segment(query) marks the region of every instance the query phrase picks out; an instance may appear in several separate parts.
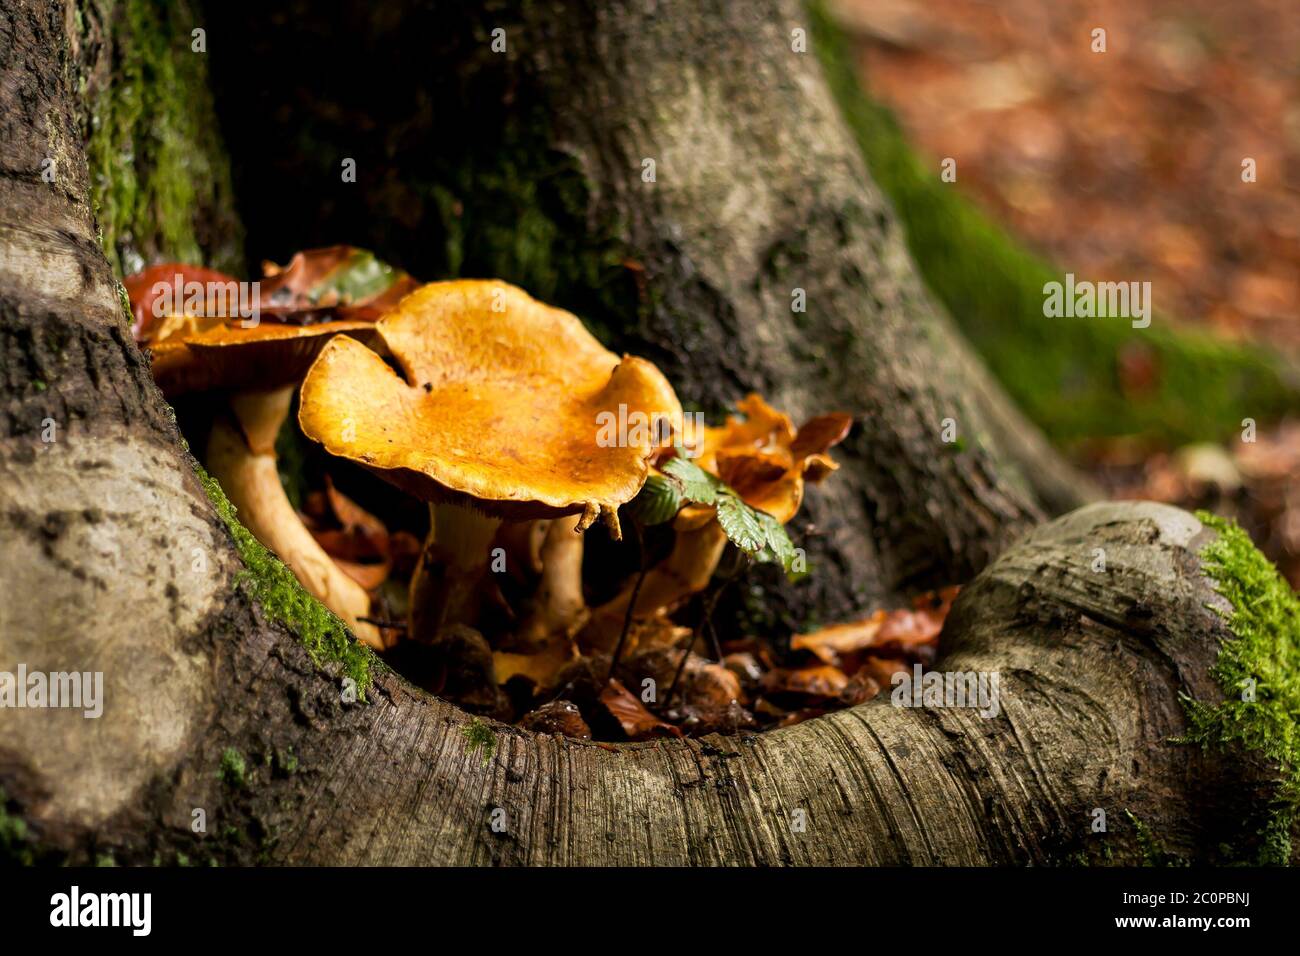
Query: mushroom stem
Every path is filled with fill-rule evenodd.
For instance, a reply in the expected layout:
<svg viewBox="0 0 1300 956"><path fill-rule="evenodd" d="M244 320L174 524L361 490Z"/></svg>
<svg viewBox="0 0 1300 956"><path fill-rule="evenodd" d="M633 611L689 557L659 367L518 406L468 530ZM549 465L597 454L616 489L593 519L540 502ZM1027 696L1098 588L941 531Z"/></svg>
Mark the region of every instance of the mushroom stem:
<svg viewBox="0 0 1300 956"><path fill-rule="evenodd" d="M542 548L545 543L552 519L534 519L525 521L503 522L494 542L504 548L508 561L508 570L522 580L531 580L531 576L539 575L543 572Z"/></svg>
<svg viewBox="0 0 1300 956"><path fill-rule="evenodd" d="M478 605L479 584L489 565L489 548L502 520L458 504L437 503L429 505L430 519L429 534L410 584L410 638L427 643L436 643L444 627L452 623L473 624Z"/></svg>
<svg viewBox="0 0 1300 956"><path fill-rule="evenodd" d="M209 470L236 509L241 523L288 566L305 589L343 620L359 640L377 649L384 649L378 628L359 619L369 613L370 600L365 590L341 570L306 529L288 499L278 473L274 448L275 438L288 413L294 386L288 386L267 392L246 392L232 397L230 405L240 425L238 429L221 416L214 423L207 446L206 463Z"/></svg>
<svg viewBox="0 0 1300 956"><path fill-rule="evenodd" d="M571 636L584 621L587 613L582 585L582 569L585 539L577 529L581 515L573 515L549 521L540 551L541 579L535 595L533 609L517 632L516 641L521 648L536 649L548 644L555 635Z"/></svg>
<svg viewBox="0 0 1300 956"><path fill-rule="evenodd" d="M707 586L723 553L727 538L715 517L697 529L677 532L672 552L646 574L638 592L633 581L615 597L593 612L591 624L584 633L584 642L594 650L608 651L620 634L623 620L635 597L632 618L643 618L661 609L668 609Z"/></svg>

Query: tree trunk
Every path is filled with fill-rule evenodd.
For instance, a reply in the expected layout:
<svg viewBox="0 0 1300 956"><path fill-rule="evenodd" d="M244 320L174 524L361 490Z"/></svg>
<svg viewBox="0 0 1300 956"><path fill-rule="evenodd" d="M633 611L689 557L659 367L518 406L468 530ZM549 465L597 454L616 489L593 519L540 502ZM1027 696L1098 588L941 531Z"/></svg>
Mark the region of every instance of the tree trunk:
<svg viewBox="0 0 1300 956"><path fill-rule="evenodd" d="M813 57L790 49L801 11L790 3L656 3L652 14L576 4L532 4L468 14L357 6L332 26L354 49L343 59L318 50L332 75L279 86L293 110L252 110L235 158L265 144L256 121L297 122L311 148L284 151L286 170L318 160L320 177L249 185L260 173L245 162L238 182L253 235L270 221L262 198L284 188L278 236L369 242L424 277L485 270L577 310L613 342L656 359L688 400L715 410L752 387L799 415L846 407L857 419L841 473L809 501L812 586L789 602L829 618L986 569L963 592L946 628L938 670L1000 674L1001 708L985 720L964 709L894 707L885 699L766 735L606 747L473 720L342 644L336 627L263 558L205 489L129 334L107 260L97 247L69 42L77 28L71 6L31 0L0 10L0 114L7 150L0 182L0 306L4 338L0 521L8 563L0 581L0 669L103 671L105 711L98 721L68 711L6 710L0 757L5 813L23 824L7 849L25 859L319 863L989 863L1143 858L1154 850L1202 861L1253 846L1265 825L1276 767L1240 747L1217 753L1170 742L1188 726L1179 694L1214 707L1224 695L1209 673L1229 632L1197 554L1215 534L1186 513L1154 505L1094 505L1041 528L989 561L1046 514L1083 499L1077 483L990 383L916 279L893 221L841 126ZM408 54L434 70L429 87L324 110L330 96ZM261 32L237 34L214 8L210 42L283 42L289 28L317 38L310 15L266 17ZM330 135L370 114L347 153ZM341 182L338 160L358 159L358 184ZM337 214L321 221L304 213L298 195ZM495 27L506 29L508 54L489 52ZM50 184L39 173L51 152L60 175ZM806 293L807 313L790 309L795 288ZM1092 833L1098 808L1108 815L1107 834ZM962 442L942 440L950 417ZM369 98L378 79L349 94Z"/></svg>
<svg viewBox="0 0 1300 956"><path fill-rule="evenodd" d="M798 417L835 409L851 410L859 422L840 453L846 467L808 502L802 523L812 576L801 590L782 593L797 615L843 616L915 590L969 579L1005 542L1040 518L1083 503L1088 492L994 387L917 279L893 216L869 179L811 52L794 52L790 30L806 22L798 4L563 3L458 5L390 4L378 15L365 3L327 12L291 1L253 28L226 8L213 8L214 72L244 208L258 257L282 257L299 246L342 239L375 246L420 277L497 276L578 313L613 347L656 360L688 405L718 414L751 389ZM427 81L408 89L372 67L375 62L418 62ZM340 167L346 157L356 160L357 182L343 182ZM266 67L254 73L242 68L247 54ZM654 160L654 182L643 181L646 160ZM262 143L285 143L269 157ZM300 60L276 51L311 51ZM494 34L507 49L492 53Z"/></svg>

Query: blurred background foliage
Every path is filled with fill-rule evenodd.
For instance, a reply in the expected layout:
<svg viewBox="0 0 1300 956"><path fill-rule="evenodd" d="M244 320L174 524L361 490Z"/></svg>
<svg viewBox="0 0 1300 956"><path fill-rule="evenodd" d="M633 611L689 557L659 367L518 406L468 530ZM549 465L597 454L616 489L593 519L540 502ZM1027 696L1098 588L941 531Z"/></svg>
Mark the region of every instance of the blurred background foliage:
<svg viewBox="0 0 1300 956"><path fill-rule="evenodd" d="M905 226L911 251L928 284L1008 391L1035 422L1114 496L1151 498L1234 514L1295 584L1300 581L1300 360L1300 194L1287 177L1300 161L1300 22L1277 0L1251 0L1229 7L1206 0L1157 0L1139 5L1097 0L1005 0L814 0L809 5L818 55L868 166ZM1096 281L1150 281L1156 311L1150 328L1134 329L1124 319L1044 317L1044 286L1068 273ZM957 159L957 181L941 180L941 161ZM1092 30L1106 29L1106 53L1094 53ZM1244 157L1255 159L1257 181L1242 181Z"/></svg>

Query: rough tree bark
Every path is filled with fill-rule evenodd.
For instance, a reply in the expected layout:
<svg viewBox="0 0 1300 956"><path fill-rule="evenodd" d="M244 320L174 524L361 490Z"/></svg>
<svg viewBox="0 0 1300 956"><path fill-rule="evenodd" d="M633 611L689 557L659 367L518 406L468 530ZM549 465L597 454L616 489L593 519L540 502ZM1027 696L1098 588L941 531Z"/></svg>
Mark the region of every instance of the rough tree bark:
<svg viewBox="0 0 1300 956"><path fill-rule="evenodd" d="M1037 530L990 563L1009 541L1079 496L1070 477L980 371L916 280L886 208L841 129L813 59L789 50L799 8L776 0L751 4L658 2L653 13L545 3L488 12L453 43L448 58L476 90L509 88L514 102L550 117L539 146L577 190L555 221L578 230L578 258L616 253L637 265L615 281L634 295L576 292L588 266L550 263L550 292L662 363L688 399L713 406L755 387L798 414L845 406L859 416L843 474L808 506L820 536L819 587L799 600L832 615L898 596L917 584L979 577L963 591L945 633L939 668L1002 675L1001 713L985 720L966 710L892 708L886 699L763 736L605 747L477 723L374 663L365 702L340 695L340 666L303 646L293 615L265 613L222 516L207 495L126 326L108 262L97 246L69 41L76 19L56 0L21 0L0 10L0 315L3 337L0 526L7 563L0 577L0 669L103 671L106 705L98 722L66 711L6 710L0 744L1 809L22 831L5 849L26 859L331 863L991 863L1142 858L1155 831L1165 852L1203 860L1252 843L1264 822L1276 768L1244 751L1210 752L1170 741L1187 726L1179 694L1214 705L1223 694L1208 672L1229 634L1197 553L1215 534L1186 513L1154 505L1093 505ZM454 271L481 267L483 242L503 235L473 196L429 189L448 213L425 233L417 220L394 243L418 274L438 275L435 241L458 218ZM374 15L349 36L361 54L416 33L423 15L416 9ZM468 53L502 16L515 51L506 60ZM1089 843L1094 808L1108 811L1112 836ZM966 446L943 445L940 421L956 420ZM789 310L793 287L806 289L810 319ZM654 186L641 181L642 158L659 158ZM499 275L518 280L523 258L505 257ZM39 175L48 156L61 172L51 184ZM193 809L205 810L207 833L192 832ZM1089 565L1098 547L1109 557L1100 577ZM793 811L805 810L807 830L792 832Z"/></svg>

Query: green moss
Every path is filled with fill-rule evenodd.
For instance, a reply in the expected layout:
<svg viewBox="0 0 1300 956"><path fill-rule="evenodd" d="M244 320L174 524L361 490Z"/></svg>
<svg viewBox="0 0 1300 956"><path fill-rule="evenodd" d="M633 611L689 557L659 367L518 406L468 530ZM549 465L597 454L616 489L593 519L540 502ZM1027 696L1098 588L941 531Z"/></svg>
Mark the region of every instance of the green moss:
<svg viewBox="0 0 1300 956"><path fill-rule="evenodd" d="M1241 418L1274 419L1300 404L1300 392L1279 360L1262 349L1233 344L1193 330L1172 330L1158 314L1148 329L1133 329L1125 320L1043 317L1044 284L1062 279L1062 273L1029 252L960 195L956 185L940 181L937 162L924 162L912 151L893 115L862 93L848 47L819 0L809 3L816 49L836 99L876 181L890 200L906 231L909 248L926 281L1004 387L1028 415L1058 442L1099 435L1140 434L1169 443L1222 439L1241 427ZM1126 395L1120 376L1120 357L1127 350L1137 350L1152 362L1158 382L1147 395Z"/></svg>
<svg viewBox="0 0 1300 956"><path fill-rule="evenodd" d="M466 753L471 754L477 751L482 754L482 763L485 767L490 761L496 747L496 737L491 728L484 722L478 718L474 718L462 728L462 734L466 740Z"/></svg>
<svg viewBox="0 0 1300 956"><path fill-rule="evenodd" d="M1258 834L1259 846L1251 863L1286 864L1292 856L1291 832L1300 811L1300 600L1274 566L1257 550L1246 533L1230 521L1198 511L1199 520L1218 534L1201 552L1202 572L1212 580L1215 590L1232 606L1232 612L1222 612L1235 639L1223 643L1212 672L1225 693L1225 701L1215 706L1186 698L1190 728L1184 740L1222 751L1237 747L1261 756L1278 768L1272 806Z"/></svg>
<svg viewBox="0 0 1300 956"><path fill-rule="evenodd" d="M625 223L593 198L581 155L555 144L552 104L533 58L493 53L490 32L501 27L512 37L527 35L518 6L489 3L411 9L401 18L374 18L365 37L321 36L329 21L313 15L268 24L258 40L270 53L281 44L310 42L323 58L364 56L425 55L436 68L425 89L395 91L383 71L342 69L314 83L292 129L268 128L264 109L249 128L278 137L284 159L276 169L308 182L338 182L340 156L355 157L362 182L344 189L325 222L319 203L303 193L262 195L271 179L264 175L255 137L233 144L246 218L262 249L289 248L311 225L345 230L351 242L370 247L424 279L492 276L519 286L537 298L573 311L602 342L613 348L649 307L653 290L639 290L637 268L629 265ZM242 75L227 79L227 104L243 93L257 101L267 87L264 76L246 86ZM338 109L343 104L360 104L383 135L357 138L352 108Z"/></svg>
<svg viewBox="0 0 1300 956"><path fill-rule="evenodd" d="M119 282L117 284L117 293L122 312L129 326L134 320L133 312L128 293L124 285Z"/></svg>
<svg viewBox="0 0 1300 956"><path fill-rule="evenodd" d="M1169 851L1148 824L1126 809L1125 815L1134 827L1135 840L1143 865L1151 867L1164 867L1187 866L1189 862L1180 856Z"/></svg>
<svg viewBox="0 0 1300 956"><path fill-rule="evenodd" d="M318 666L338 665L343 676L355 682L359 699L363 700L372 680L371 666L375 659L371 651L355 640L341 620L303 589L291 571L262 545L238 520L236 510L226 497L218 484L201 466L196 464L196 471L208 495L233 537L244 566L239 575L239 584L260 607L269 620L282 624L297 635Z"/></svg>
<svg viewBox="0 0 1300 956"><path fill-rule="evenodd" d="M31 865L35 859L29 840L29 833L25 820L10 811L6 791L0 787L0 862L18 865Z"/></svg>
<svg viewBox="0 0 1300 956"><path fill-rule="evenodd" d="M150 261L165 259L208 264L230 272L242 273L242 234L234 210L231 178L208 88L206 55L191 50L191 31L200 21L188 3L159 0L79 0L83 36L93 22L99 39L107 38L112 61L109 77L97 77L88 108L87 155L94 203L106 255L118 276L134 272Z"/></svg>
<svg viewBox="0 0 1300 956"><path fill-rule="evenodd" d="M162 853L156 851L149 865L155 868L159 868L165 865L172 865L183 868L187 868L202 865L192 861L188 854L183 852L177 851L171 864L165 864ZM206 859L206 865L215 867L219 864L209 855Z"/></svg>
<svg viewBox="0 0 1300 956"><path fill-rule="evenodd" d="M284 776L290 776L297 772L299 768L299 760L291 747L285 750L277 750L275 754L274 768L277 774Z"/></svg>
<svg viewBox="0 0 1300 956"><path fill-rule="evenodd" d="M228 786L235 789L243 789L247 781L247 765L244 757L236 748L226 748L222 754L219 772L220 779Z"/></svg>
<svg viewBox="0 0 1300 956"><path fill-rule="evenodd" d="M422 188L428 199L426 207L442 221L444 260L433 265L435 273L448 275L495 276L523 287L541 300L559 302L581 315L590 331L608 345L615 331L646 306L638 300L622 246L612 239L612 225L588 223L588 180L575 159L558 155L550 148L550 131L537 123L544 112L534 104L515 104L484 137L466 139L467 155L442 156L431 171L420 170L433 181Z"/></svg>

